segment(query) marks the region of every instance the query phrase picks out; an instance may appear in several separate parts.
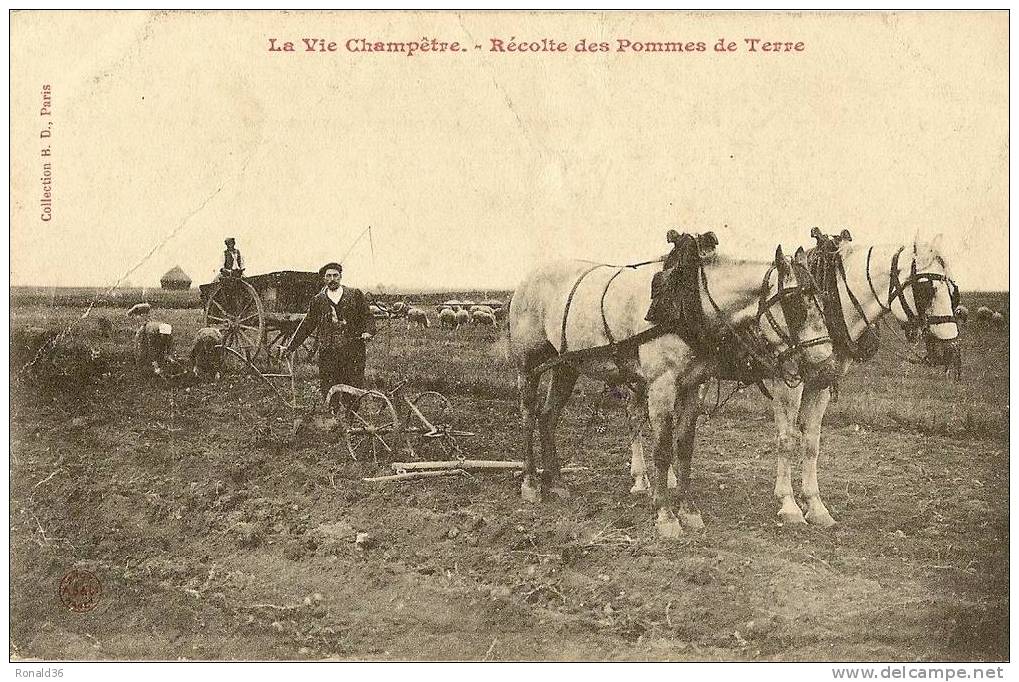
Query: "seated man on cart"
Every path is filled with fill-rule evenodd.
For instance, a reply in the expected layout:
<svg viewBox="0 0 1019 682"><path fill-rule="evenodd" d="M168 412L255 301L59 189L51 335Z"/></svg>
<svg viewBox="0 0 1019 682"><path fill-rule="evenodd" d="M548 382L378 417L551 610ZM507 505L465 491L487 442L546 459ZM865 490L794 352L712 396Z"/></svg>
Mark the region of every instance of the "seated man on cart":
<svg viewBox="0 0 1019 682"><path fill-rule="evenodd" d="M313 297L306 316L297 329L293 337L283 350L284 357L290 356L314 331L319 341L319 380L322 397L326 398L332 385L343 384L363 388L365 383L366 344L376 333L375 320L369 309L368 301L363 292L355 288L341 286L342 264L331 262L319 269L325 288ZM344 410L335 410L341 422L341 432L345 434ZM351 408L351 396L343 392L341 399L347 409Z"/></svg>
<svg viewBox="0 0 1019 682"><path fill-rule="evenodd" d="M236 240L232 237L227 237L225 241L224 261L223 265L220 269L220 279L224 278L233 277L238 278L243 276L244 270L244 261L240 252L236 247Z"/></svg>

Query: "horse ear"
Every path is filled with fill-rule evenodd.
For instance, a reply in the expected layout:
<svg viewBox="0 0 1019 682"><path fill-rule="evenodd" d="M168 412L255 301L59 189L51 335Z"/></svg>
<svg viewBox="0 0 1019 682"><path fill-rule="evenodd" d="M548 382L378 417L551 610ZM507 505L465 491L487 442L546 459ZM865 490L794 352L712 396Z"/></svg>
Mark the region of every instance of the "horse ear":
<svg viewBox="0 0 1019 682"><path fill-rule="evenodd" d="M843 229L841 233L841 237L843 241L852 241L853 239L851 232L847 229Z"/></svg>
<svg viewBox="0 0 1019 682"><path fill-rule="evenodd" d="M807 260L806 253L802 246L797 248L797 249L794 255L794 260L799 263L803 265L807 265Z"/></svg>
<svg viewBox="0 0 1019 682"><path fill-rule="evenodd" d="M775 255L775 259L774 264L779 267L782 267L785 263L785 257L781 245L778 245L776 249Z"/></svg>

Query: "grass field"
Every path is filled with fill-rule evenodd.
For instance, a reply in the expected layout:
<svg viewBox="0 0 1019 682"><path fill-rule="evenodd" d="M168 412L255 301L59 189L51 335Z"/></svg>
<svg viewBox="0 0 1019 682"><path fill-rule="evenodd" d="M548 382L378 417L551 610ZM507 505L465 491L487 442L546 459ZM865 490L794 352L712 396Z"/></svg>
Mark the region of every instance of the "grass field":
<svg viewBox="0 0 1019 682"><path fill-rule="evenodd" d="M562 458L589 468L571 475L572 500L529 507L519 500L518 480L506 473L381 485L360 482L387 467L346 461L326 428L315 428L296 442L286 439L291 416L259 381L241 374L185 390L139 379L129 364L132 325L121 308L98 308L84 321L79 307L31 305L11 309L12 328L55 327L102 350L115 361L111 378L79 395L56 394L12 365L11 656L48 658L339 659L1006 660L1009 656L1008 329L972 324L963 329L964 379L958 383L897 358L890 337L874 362L853 369L826 418L820 466L821 492L839 524L830 530L781 527L773 495L774 441L768 401L749 389L698 429L693 488L707 527L674 543L655 537L648 499L629 495L624 409L595 383L581 382L559 430ZM462 444L468 457L518 459L514 378L502 334L476 328L457 335L435 329L410 333L396 321L382 330L369 349L369 381L383 389L407 378L411 390L440 389L451 398L461 426L479 434ZM93 570L104 585L100 605L86 614L68 612L55 596L60 577L75 565ZM185 341L200 324L198 310L166 309L156 312ZM299 397L306 406L315 405L315 366L300 367ZM968 294L963 303L1008 310L1008 294ZM114 321L113 338L96 337L95 316ZM352 542L357 531L374 538L366 549Z"/></svg>
<svg viewBox="0 0 1019 682"><path fill-rule="evenodd" d="M99 287L67 287L15 286L10 288L11 306L29 306L85 308L91 305L102 308L128 308L136 303L147 302L160 309L185 309L202 307L198 286L185 290L165 290L158 287L119 287L115 290ZM491 297L508 301L509 291L468 291L430 292L422 294L371 293L379 301L392 301L408 299L412 303L433 304L451 299L481 301Z"/></svg>

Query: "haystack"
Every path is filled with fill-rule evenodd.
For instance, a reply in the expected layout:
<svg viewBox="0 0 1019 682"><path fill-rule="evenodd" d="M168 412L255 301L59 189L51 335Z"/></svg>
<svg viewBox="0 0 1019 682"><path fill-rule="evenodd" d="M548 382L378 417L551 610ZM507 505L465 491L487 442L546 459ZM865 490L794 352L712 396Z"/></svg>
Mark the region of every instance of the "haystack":
<svg viewBox="0 0 1019 682"><path fill-rule="evenodd" d="M160 282L162 289L179 290L186 290L190 288L192 280L178 265L173 268L169 271L161 278Z"/></svg>

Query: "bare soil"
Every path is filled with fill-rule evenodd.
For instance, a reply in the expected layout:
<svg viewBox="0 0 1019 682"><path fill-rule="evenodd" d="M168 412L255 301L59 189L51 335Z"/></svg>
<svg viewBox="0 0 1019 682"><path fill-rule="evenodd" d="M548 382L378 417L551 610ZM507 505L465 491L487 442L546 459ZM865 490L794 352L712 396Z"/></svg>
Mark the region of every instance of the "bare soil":
<svg viewBox="0 0 1019 682"><path fill-rule="evenodd" d="M288 438L291 416L257 380L238 374L187 390L139 378L121 352L110 379L75 394L15 378L11 414L11 656L44 659L691 660L1008 660L1008 428L938 433L842 418L824 433L820 486L838 525L831 529L780 526L774 497L773 429L766 400L749 394L700 426L693 486L707 528L675 542L656 538L648 499L630 495L624 409L593 384L582 384L559 432L563 460L589 469L568 475L572 499L533 506L520 501L517 479L507 472L386 484L365 484L360 478L389 471L385 464L352 463L339 451L322 422L294 442ZM463 443L465 455L488 459L518 459L516 403L486 382L439 368L430 383L445 382L461 426L479 434ZM386 385L406 367L395 348L431 348L434 357L449 343L438 329L415 339L396 329L386 353L374 346L371 376ZM99 606L83 615L63 608L57 592L61 578L74 567L91 569L103 583ZM460 342L478 348L478 367L491 365L498 339L478 336ZM314 404L314 368L302 368L301 399ZM126 348L130 324L119 321L108 349ZM179 311L178 329L193 327L194 311ZM927 395L905 396L919 404L942 386L932 379ZM14 323L38 323L39 312L25 311ZM1006 393L990 397L1008 418Z"/></svg>

